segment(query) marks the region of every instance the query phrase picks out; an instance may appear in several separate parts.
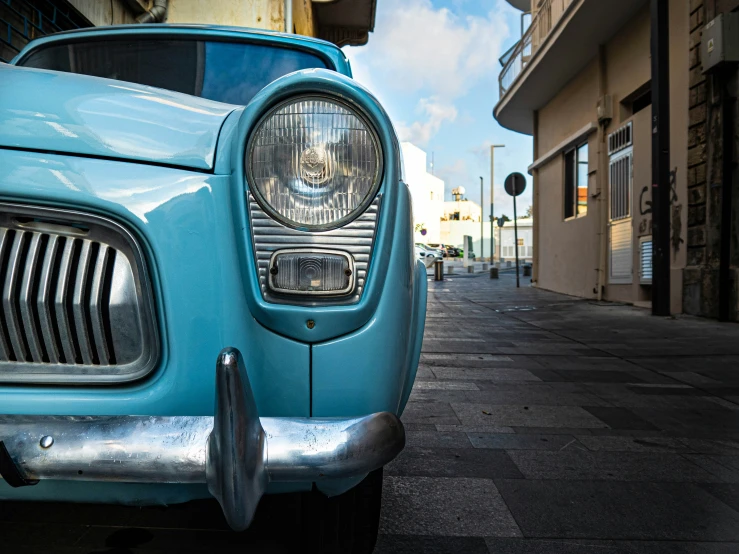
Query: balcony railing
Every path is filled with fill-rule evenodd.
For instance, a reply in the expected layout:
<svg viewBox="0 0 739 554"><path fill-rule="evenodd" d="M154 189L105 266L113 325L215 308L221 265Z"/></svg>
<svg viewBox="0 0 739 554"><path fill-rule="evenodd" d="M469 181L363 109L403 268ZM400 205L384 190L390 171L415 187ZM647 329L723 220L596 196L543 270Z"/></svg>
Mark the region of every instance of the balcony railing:
<svg viewBox="0 0 739 554"><path fill-rule="evenodd" d="M548 36L576 0L544 0L523 37L502 59L504 65L499 77L500 91L501 98L511 87L543 44Z"/></svg>

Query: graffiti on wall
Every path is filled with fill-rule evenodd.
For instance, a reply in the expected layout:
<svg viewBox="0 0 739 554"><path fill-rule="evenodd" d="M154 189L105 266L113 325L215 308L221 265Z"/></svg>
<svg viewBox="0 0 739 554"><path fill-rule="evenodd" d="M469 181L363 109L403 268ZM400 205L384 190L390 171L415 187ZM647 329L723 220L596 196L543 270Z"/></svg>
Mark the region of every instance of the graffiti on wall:
<svg viewBox="0 0 739 554"><path fill-rule="evenodd" d="M671 236L670 238L674 257L676 258L684 241L682 237L682 213L683 207L679 200L677 189L677 167L670 172L670 199L671 221ZM649 188L648 186L644 186L641 191L639 201L639 208L642 219L639 225L639 236L651 234L652 230L652 217L653 205Z"/></svg>
<svg viewBox="0 0 739 554"><path fill-rule="evenodd" d="M670 195L671 217L671 240L673 252L673 257L676 258L681 246L684 242L682 236L682 204L678 203L679 199L677 191L677 167L670 174L670 187L671 191Z"/></svg>
<svg viewBox="0 0 739 554"><path fill-rule="evenodd" d="M642 189L640 195L639 204L640 214L642 218L639 225L639 236L651 234L652 230L652 221L651 217L652 211L652 204L650 191L648 186L645 185Z"/></svg>

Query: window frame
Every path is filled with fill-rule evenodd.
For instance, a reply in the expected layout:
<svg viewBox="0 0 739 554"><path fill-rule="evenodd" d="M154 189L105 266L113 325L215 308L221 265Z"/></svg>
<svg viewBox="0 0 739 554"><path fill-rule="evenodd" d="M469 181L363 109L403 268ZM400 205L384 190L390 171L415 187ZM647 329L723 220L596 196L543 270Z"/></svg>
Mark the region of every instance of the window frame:
<svg viewBox="0 0 739 554"><path fill-rule="evenodd" d="M579 219L587 216L589 205L589 192L587 195L587 200L584 213L578 213L578 189L583 188L589 191L590 161L590 149L589 140L587 138L573 147L563 151L563 221L569 221ZM586 163L587 169L584 186L580 185L580 177L579 166ZM586 146L586 161L580 161L580 152Z"/></svg>

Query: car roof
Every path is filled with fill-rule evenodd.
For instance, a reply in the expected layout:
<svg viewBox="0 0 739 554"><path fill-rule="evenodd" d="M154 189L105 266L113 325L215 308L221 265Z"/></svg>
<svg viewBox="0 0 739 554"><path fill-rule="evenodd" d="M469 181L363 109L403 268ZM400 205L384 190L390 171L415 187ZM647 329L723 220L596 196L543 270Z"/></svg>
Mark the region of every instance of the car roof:
<svg viewBox="0 0 739 554"><path fill-rule="evenodd" d="M74 42L87 39L132 35L145 37L184 36L218 39L234 39L255 42L268 42L277 45L309 51L330 62L336 71L351 77L351 70L347 57L341 49L332 43L317 38L268 30L243 27L196 24L131 24L77 29L51 34L31 41L15 58L11 63L18 64L32 51L51 44Z"/></svg>

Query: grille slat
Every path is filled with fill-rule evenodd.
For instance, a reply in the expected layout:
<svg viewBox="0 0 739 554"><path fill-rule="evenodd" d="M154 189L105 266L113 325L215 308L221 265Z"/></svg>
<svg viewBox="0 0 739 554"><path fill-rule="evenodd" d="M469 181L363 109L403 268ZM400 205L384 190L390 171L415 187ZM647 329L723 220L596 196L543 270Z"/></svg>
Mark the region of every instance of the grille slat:
<svg viewBox="0 0 739 554"><path fill-rule="evenodd" d="M36 331L37 329L33 307L34 280L37 270L37 266L40 255L41 243L42 236L41 233L32 233L21 284L19 299L19 304L26 340L27 341L32 361L39 363L43 361L43 353L41 339Z"/></svg>
<svg viewBox="0 0 739 554"><path fill-rule="evenodd" d="M9 343L6 338L6 326L4 318L0 314L0 361L7 361L11 359L11 348ZM0 270L1 270L3 266L2 262L5 258L6 253L10 246L10 242L12 237L12 233L6 229L0 228ZM1 271L0 272L0 290L3 290L2 286L4 281L4 276Z"/></svg>
<svg viewBox="0 0 739 554"><path fill-rule="evenodd" d="M9 337L12 349L17 360L26 360L27 356L22 333L22 326L19 316L17 302L17 293L19 281L22 249L25 233L15 233L8 261L7 270L5 278L5 285L3 291L3 308Z"/></svg>
<svg viewBox="0 0 739 554"><path fill-rule="evenodd" d="M87 277L91 263L92 249L92 243L88 240L83 240L78 263L73 292L72 303L72 312L77 338L78 346L83 363L87 365L93 365L93 347L88 331L87 319L86 290L88 283Z"/></svg>
<svg viewBox="0 0 739 554"><path fill-rule="evenodd" d="M67 309L67 300L69 288L70 275L72 268L74 245L74 240L66 238L60 264L54 303L54 307L59 336L66 363L75 363L76 357L74 344L72 338L72 328L70 324L70 318Z"/></svg>
<svg viewBox="0 0 739 554"><path fill-rule="evenodd" d="M270 257L274 251L287 248L309 248L314 247L345 251L351 254L355 261L355 293L337 300L344 303L351 303L359 300L364 288L376 231L380 204L379 195L362 215L342 228L324 232L306 232L286 227L266 214L249 192L248 196L251 228L261 291L265 299L271 299L267 284L267 280Z"/></svg>
<svg viewBox="0 0 739 554"><path fill-rule="evenodd" d="M106 273L106 268L109 258L109 249L107 245L101 245L98 254L94 268L91 286L89 310L93 333L94 342L97 350L97 355L101 364L110 364L110 354L106 343L104 326L103 311L103 292L105 288L104 280Z"/></svg>
<svg viewBox="0 0 739 554"><path fill-rule="evenodd" d="M59 209L0 203L0 383L87 384L101 385L126 382L141 378L152 370L158 362L159 346L153 299L143 253L133 235L118 223L99 216Z"/></svg>
<svg viewBox="0 0 739 554"><path fill-rule="evenodd" d="M53 329L51 306L50 300L53 281L53 266L60 241L58 235L50 235L47 244L42 263L42 267L38 287L38 292L36 301L37 311L39 319L39 325L41 329L41 339L44 343L48 358L50 363L55 364L59 362L59 353Z"/></svg>

